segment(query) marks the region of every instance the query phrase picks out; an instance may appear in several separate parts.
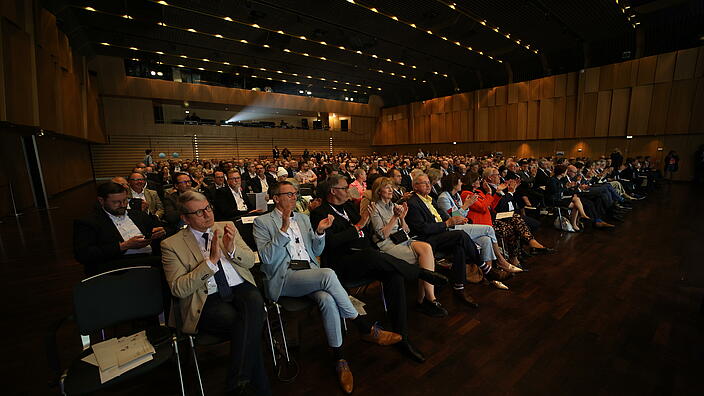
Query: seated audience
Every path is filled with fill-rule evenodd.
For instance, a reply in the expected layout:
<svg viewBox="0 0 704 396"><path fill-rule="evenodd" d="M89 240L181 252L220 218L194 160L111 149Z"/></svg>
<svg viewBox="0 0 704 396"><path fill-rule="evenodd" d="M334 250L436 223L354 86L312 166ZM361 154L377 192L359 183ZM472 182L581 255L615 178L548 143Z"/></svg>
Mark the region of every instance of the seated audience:
<svg viewBox="0 0 704 396"><path fill-rule="evenodd" d="M255 211L251 203L242 187L242 179L240 173L236 170L229 170L227 174L227 187L216 190L214 203L215 219L218 221L232 221L248 213Z"/></svg>
<svg viewBox="0 0 704 396"><path fill-rule="evenodd" d="M128 192L128 199L141 199L141 208L134 208L142 211L150 215L154 215L157 219L161 219L164 213L163 205L156 191L145 188L146 182L146 178L143 173L134 172L129 176L128 183L129 187Z"/></svg>
<svg viewBox="0 0 704 396"><path fill-rule="evenodd" d="M177 202L180 195L188 191L192 191L191 184L191 179L189 175L184 173L179 173L174 176L174 191L165 194L163 203L164 205L164 214L163 219L166 224L167 235L174 235L183 224L181 220Z"/></svg>

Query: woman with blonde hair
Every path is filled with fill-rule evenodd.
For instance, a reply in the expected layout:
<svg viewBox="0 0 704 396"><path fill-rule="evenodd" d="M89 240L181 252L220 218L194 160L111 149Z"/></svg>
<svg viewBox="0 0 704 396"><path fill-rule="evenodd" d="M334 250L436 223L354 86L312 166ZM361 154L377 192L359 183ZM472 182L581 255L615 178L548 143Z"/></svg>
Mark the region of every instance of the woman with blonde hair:
<svg viewBox="0 0 704 396"><path fill-rule="evenodd" d="M417 264L422 268L434 272L435 262L431 246L425 242L411 240L408 235L410 229L404 220L408 211L408 204L397 205L392 202L394 184L392 178L380 177L374 181L372 188L372 201L376 203L370 218L374 232L373 239L381 251L412 264ZM434 286L424 281L419 280L418 307L419 311L433 317L443 317L447 315L447 311L442 306L436 298L434 292Z"/></svg>

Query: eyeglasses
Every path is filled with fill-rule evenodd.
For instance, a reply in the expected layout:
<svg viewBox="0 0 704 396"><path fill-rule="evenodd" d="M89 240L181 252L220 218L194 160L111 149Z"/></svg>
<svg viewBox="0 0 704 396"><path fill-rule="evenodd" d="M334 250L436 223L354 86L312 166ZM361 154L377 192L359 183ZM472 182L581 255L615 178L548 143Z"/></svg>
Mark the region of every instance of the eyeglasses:
<svg viewBox="0 0 704 396"><path fill-rule="evenodd" d="M292 198L298 195L298 192L283 192L285 193L281 193L273 194L277 196L285 195L289 198Z"/></svg>
<svg viewBox="0 0 704 396"><path fill-rule="evenodd" d="M348 190L349 188L349 186L345 186L343 187L330 187L333 189L344 190Z"/></svg>
<svg viewBox="0 0 704 396"><path fill-rule="evenodd" d="M229 177L226 179L231 180L238 180L242 178L240 177Z"/></svg>
<svg viewBox="0 0 704 396"><path fill-rule="evenodd" d="M205 212L207 212L209 213L213 211L213 207L210 205L209 205L202 209L199 209L193 212L187 212L183 214L190 215L195 215L199 217L204 217Z"/></svg>
<svg viewBox="0 0 704 396"><path fill-rule="evenodd" d="M185 180L183 181L179 181L175 184L182 184L191 183L191 181L189 180Z"/></svg>
<svg viewBox="0 0 704 396"><path fill-rule="evenodd" d="M128 180L133 181L143 181L146 179L142 178L131 178Z"/></svg>

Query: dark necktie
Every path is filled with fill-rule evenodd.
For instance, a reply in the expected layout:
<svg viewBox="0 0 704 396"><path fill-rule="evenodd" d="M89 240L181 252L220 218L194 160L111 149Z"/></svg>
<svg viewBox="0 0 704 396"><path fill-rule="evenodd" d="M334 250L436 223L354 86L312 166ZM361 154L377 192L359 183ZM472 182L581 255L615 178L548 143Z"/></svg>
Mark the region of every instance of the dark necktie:
<svg viewBox="0 0 704 396"><path fill-rule="evenodd" d="M228 302L232 301L232 292L230 288L222 265L219 259L217 263L218 269L217 273L215 271L214 277L218 290L220 296L223 301ZM209 234L207 232L202 234L202 236L205 241L206 252L208 250ZM217 243L217 241L214 242Z"/></svg>

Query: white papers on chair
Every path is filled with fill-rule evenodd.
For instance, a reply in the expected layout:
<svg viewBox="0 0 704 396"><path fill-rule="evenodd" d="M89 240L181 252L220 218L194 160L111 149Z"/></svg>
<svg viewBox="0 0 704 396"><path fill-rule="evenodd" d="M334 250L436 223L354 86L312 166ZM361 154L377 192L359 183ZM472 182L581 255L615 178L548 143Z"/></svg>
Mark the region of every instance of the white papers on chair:
<svg viewBox="0 0 704 396"><path fill-rule="evenodd" d="M349 296L351 302L354 307L357 311L359 315L366 315L366 310L365 312L364 306L367 304L353 296Z"/></svg>
<svg viewBox="0 0 704 396"><path fill-rule="evenodd" d="M253 202L256 210L261 210L262 212L266 212L267 210L267 202L266 195L268 195L264 192L260 192L262 193L247 193L249 200L250 198L250 202Z"/></svg>
<svg viewBox="0 0 704 396"><path fill-rule="evenodd" d="M155 349L147 339L145 330L133 335L120 338L113 338L96 344L92 346L94 353L83 358L82 360L98 367L102 384L132 369L153 359Z"/></svg>
<svg viewBox="0 0 704 396"><path fill-rule="evenodd" d="M240 218L242 224L252 224L257 217L258 216L244 216Z"/></svg>
<svg viewBox="0 0 704 396"><path fill-rule="evenodd" d="M498 212L496 216L496 219L499 220L512 217L514 213L513 211L510 211L506 212Z"/></svg>

